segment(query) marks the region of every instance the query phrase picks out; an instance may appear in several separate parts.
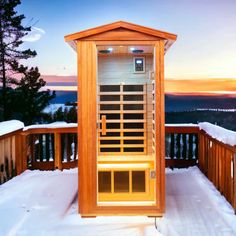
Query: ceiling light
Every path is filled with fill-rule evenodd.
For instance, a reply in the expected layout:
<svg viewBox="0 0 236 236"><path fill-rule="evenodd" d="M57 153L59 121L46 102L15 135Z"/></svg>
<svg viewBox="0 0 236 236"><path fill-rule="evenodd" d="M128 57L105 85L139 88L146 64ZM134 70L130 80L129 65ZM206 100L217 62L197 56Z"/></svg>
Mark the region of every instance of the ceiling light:
<svg viewBox="0 0 236 236"><path fill-rule="evenodd" d="M107 49L105 50L99 50L99 53L104 54L108 54L112 51L110 51Z"/></svg>
<svg viewBox="0 0 236 236"><path fill-rule="evenodd" d="M140 53L143 53L145 51L141 49L135 49L131 51L134 53L138 53L136 54Z"/></svg>

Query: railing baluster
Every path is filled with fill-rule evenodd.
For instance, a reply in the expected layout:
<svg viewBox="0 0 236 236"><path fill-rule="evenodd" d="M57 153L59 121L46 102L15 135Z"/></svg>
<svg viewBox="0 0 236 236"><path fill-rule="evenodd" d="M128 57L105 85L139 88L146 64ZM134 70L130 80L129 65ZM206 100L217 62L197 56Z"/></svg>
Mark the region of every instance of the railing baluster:
<svg viewBox="0 0 236 236"><path fill-rule="evenodd" d="M165 157L168 157L169 159L170 155L170 135L168 134L166 134L165 139Z"/></svg>
<svg viewBox="0 0 236 236"><path fill-rule="evenodd" d="M182 134L183 139L182 137L183 143L183 148L182 155L183 159L186 159L187 157L187 141L186 134Z"/></svg>
<svg viewBox="0 0 236 236"><path fill-rule="evenodd" d="M39 134L39 161L42 162L43 162L43 147L42 142L43 144L42 134Z"/></svg>
<svg viewBox="0 0 236 236"><path fill-rule="evenodd" d="M62 134L59 136L61 136L60 140L61 144L61 161L64 162L64 161L66 158L65 159L66 153L66 144L67 146L66 141L66 134Z"/></svg>
<svg viewBox="0 0 236 236"><path fill-rule="evenodd" d="M171 159L174 159L175 155L175 135L173 134L171 134L171 138L170 149L170 155Z"/></svg>
<svg viewBox="0 0 236 236"><path fill-rule="evenodd" d="M77 150L78 152L77 146L78 148L77 143L77 135L75 134L73 134L73 138L74 148L74 162L77 158Z"/></svg>
<svg viewBox="0 0 236 236"><path fill-rule="evenodd" d="M45 134L46 138L45 148L46 150L45 149L46 153L46 161L49 161L50 157L50 150L49 145L50 147L49 136L51 134Z"/></svg>
<svg viewBox="0 0 236 236"><path fill-rule="evenodd" d="M67 162L70 162L71 158L71 145L70 134L66 134L66 152Z"/></svg>
<svg viewBox="0 0 236 236"><path fill-rule="evenodd" d="M55 161L55 151L54 147L55 145L55 141L54 134L51 134L51 149L53 161Z"/></svg>
<svg viewBox="0 0 236 236"><path fill-rule="evenodd" d="M176 158L179 159L180 159L181 155L181 143L180 138L181 140L181 134L177 134L176 137Z"/></svg>
<svg viewBox="0 0 236 236"><path fill-rule="evenodd" d="M193 134L189 134L189 144L188 155L188 159L191 160L192 160L193 156Z"/></svg>

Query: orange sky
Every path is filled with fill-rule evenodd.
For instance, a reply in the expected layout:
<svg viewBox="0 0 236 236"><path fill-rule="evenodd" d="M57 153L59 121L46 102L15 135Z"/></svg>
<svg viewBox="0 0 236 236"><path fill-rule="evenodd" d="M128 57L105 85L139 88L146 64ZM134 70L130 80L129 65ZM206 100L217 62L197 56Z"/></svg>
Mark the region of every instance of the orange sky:
<svg viewBox="0 0 236 236"><path fill-rule="evenodd" d="M214 94L228 94L235 95L236 97L236 79L202 79L190 80L170 79L166 79L165 82L165 91L166 93L179 94L209 94L213 93Z"/></svg>
<svg viewBox="0 0 236 236"><path fill-rule="evenodd" d="M172 94L197 94L201 95L210 94L227 94L236 96L236 79L220 79L218 78L214 79L212 78L210 79L165 79L165 92ZM47 87L53 90L70 91L76 91L76 76L42 76L48 83ZM68 82L68 85L64 84Z"/></svg>

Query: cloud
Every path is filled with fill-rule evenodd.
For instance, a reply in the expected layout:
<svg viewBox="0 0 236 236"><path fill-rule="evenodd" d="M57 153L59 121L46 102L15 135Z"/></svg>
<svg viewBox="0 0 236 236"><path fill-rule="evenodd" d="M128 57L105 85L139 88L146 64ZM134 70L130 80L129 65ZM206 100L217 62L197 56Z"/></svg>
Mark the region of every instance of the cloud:
<svg viewBox="0 0 236 236"><path fill-rule="evenodd" d="M30 32L25 37L24 36L22 40L26 42L34 42L39 40L45 33L46 32L42 29L37 27L32 27Z"/></svg>

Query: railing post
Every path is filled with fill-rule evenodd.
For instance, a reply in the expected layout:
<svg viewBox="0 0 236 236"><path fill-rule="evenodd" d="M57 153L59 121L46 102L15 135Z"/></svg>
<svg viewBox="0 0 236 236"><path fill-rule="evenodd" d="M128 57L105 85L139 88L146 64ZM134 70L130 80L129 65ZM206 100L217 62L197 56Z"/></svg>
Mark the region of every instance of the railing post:
<svg viewBox="0 0 236 236"><path fill-rule="evenodd" d="M15 138L15 151L16 161L16 174L18 175L20 174L27 169L27 141L26 143L27 136L23 134L19 133L21 134L17 134Z"/></svg>
<svg viewBox="0 0 236 236"><path fill-rule="evenodd" d="M233 164L232 173L233 171L232 175L233 179L233 207L235 211L235 215L236 213L236 153L234 153L232 158Z"/></svg>
<svg viewBox="0 0 236 236"><path fill-rule="evenodd" d="M195 159L198 159L199 161L199 147L200 143L199 138L199 133L198 133L194 135L195 144L195 148L194 153Z"/></svg>
<svg viewBox="0 0 236 236"><path fill-rule="evenodd" d="M203 169L203 159L202 155L203 149L202 151L203 147L203 144L202 146L203 140L201 139L203 139L201 134L199 130L198 137L198 148L197 146L198 150L198 166L201 171L204 172Z"/></svg>
<svg viewBox="0 0 236 236"><path fill-rule="evenodd" d="M61 134L59 133L54 133L54 154L55 152L54 161L54 168L57 169L62 170L62 166L61 153Z"/></svg>

